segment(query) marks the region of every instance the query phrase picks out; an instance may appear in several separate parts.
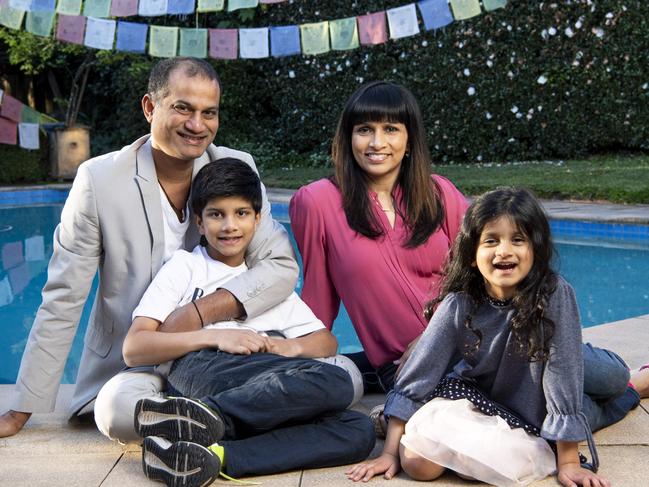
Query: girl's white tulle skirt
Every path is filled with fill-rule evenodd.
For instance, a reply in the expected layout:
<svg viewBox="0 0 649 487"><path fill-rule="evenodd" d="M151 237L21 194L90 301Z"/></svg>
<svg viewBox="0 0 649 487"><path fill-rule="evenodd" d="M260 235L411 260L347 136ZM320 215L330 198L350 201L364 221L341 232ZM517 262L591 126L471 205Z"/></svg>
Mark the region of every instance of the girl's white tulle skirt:
<svg viewBox="0 0 649 487"><path fill-rule="evenodd" d="M451 400L442 398L434 398L415 413L407 423L401 444L418 455L463 475L500 487L523 486L552 474L556 471L556 462L554 454L547 442L543 439L527 433L521 428L511 429L507 422L498 416L488 416L477 410L468 399Z"/></svg>

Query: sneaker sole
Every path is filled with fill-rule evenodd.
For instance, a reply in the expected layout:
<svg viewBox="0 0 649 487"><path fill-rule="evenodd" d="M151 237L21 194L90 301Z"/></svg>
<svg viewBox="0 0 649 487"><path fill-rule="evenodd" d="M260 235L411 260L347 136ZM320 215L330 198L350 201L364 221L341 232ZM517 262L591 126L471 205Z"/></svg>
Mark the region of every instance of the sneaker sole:
<svg viewBox="0 0 649 487"><path fill-rule="evenodd" d="M188 441L205 446L209 446L220 440L224 434L224 423L216 414L198 402L182 398L172 398L161 402L149 399L140 399L136 405L134 424L135 430L141 437L154 436L165 438L171 442Z"/></svg>
<svg viewBox="0 0 649 487"><path fill-rule="evenodd" d="M210 484L218 477L220 469L220 460L206 448L198 444L182 441L171 444L167 449L151 438L145 438L143 443L142 466L146 477L152 480L162 482L171 487L202 487Z"/></svg>

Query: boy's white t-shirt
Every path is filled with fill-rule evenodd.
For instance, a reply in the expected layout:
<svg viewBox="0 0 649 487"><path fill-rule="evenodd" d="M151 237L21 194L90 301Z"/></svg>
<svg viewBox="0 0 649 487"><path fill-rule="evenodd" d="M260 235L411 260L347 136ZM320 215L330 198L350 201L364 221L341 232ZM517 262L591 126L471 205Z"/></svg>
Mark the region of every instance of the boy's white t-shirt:
<svg viewBox="0 0 649 487"><path fill-rule="evenodd" d="M175 252L169 261L165 263L152 281L132 315L133 319L139 316L147 317L163 322L176 309L200 297L213 292L225 283L248 269L245 262L238 267L231 267L211 258L204 247L197 245L191 253L182 249ZM287 299L258 316L244 321L225 321L209 324L204 328L224 328L247 329L264 334L271 331L279 332L287 338L295 338L325 328L324 325L294 291Z"/></svg>

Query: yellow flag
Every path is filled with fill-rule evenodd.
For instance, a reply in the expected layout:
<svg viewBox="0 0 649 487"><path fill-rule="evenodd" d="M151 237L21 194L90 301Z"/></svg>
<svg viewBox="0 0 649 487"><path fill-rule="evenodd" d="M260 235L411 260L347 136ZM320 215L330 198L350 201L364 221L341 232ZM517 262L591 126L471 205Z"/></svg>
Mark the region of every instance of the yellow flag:
<svg viewBox="0 0 649 487"><path fill-rule="evenodd" d="M168 27L151 25L150 29L149 48L149 55L156 57L175 57L177 52L178 42L178 33L179 29L176 27Z"/></svg>
<svg viewBox="0 0 649 487"><path fill-rule="evenodd" d="M330 51L329 42L329 22L327 21L316 23L312 23L300 25L300 28L302 40L302 49L304 54L311 55L321 54Z"/></svg>

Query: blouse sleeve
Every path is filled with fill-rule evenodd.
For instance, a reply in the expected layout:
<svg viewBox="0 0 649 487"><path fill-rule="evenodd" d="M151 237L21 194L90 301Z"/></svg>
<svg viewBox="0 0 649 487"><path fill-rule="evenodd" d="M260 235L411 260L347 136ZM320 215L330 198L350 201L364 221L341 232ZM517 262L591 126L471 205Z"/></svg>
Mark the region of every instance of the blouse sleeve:
<svg viewBox="0 0 649 487"><path fill-rule="evenodd" d="M317 200L317 194L312 194L309 187L305 186L296 192L290 202L289 210L291 225L302 259L304 276L301 297L328 329L332 328L333 322L339 312L340 299L329 274L327 262L328 256L326 237L326 222Z"/></svg>
<svg viewBox="0 0 649 487"><path fill-rule="evenodd" d="M547 415L542 426L542 436L547 439L563 441L580 441L586 439L591 435L582 413L583 373L582 340L580 319L574 291L566 281L559 277L556 289L550 299L548 314L555 324L554 333L550 343L550 350L543 374L543 389L546 400Z"/></svg>
<svg viewBox="0 0 649 487"><path fill-rule="evenodd" d="M432 177L440 190L444 207L445 217L443 225L444 230L452 245L460 229L468 204L466 197L446 178L438 175Z"/></svg>
<svg viewBox="0 0 649 487"><path fill-rule="evenodd" d="M434 314L397 379L394 389L388 393L386 401L385 412L386 416L394 416L406 421L422 406L429 401L434 390L444 375L456 351L458 339L458 320L462 313L456 295L449 295L442 302Z"/></svg>

